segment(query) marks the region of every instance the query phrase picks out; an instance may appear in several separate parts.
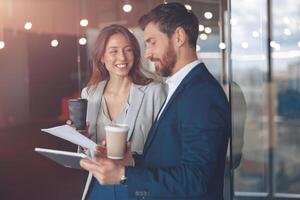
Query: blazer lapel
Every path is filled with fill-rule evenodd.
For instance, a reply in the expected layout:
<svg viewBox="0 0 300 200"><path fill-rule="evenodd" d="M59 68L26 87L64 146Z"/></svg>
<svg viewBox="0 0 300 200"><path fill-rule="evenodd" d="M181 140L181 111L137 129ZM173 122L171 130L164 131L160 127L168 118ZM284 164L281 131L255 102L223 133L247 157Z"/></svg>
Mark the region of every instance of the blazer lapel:
<svg viewBox="0 0 300 200"><path fill-rule="evenodd" d="M90 91L93 92L93 93L89 99L88 101L89 107L88 105L87 121L89 121L91 127L89 127L89 128L92 133L97 133L97 121L100 108L101 104L101 101L104 89L107 81L101 81L98 85L94 91ZM97 139L97 134L94 134L92 138L96 143L98 142Z"/></svg>
<svg viewBox="0 0 300 200"><path fill-rule="evenodd" d="M128 109L127 117L125 122L129 127L128 135L127 139L129 142L131 138L134 130L135 123L137 118L138 112L141 106L144 96L144 92L142 89L143 86L135 85L133 82L130 93L130 101L131 99L130 105Z"/></svg>
<svg viewBox="0 0 300 200"><path fill-rule="evenodd" d="M188 83L200 74L201 74L202 71L206 69L205 65L202 63L199 64L189 72L179 85L171 97L162 113L161 114L159 118L160 119L156 119L149 132L147 139L145 143L143 152L147 152L146 151L149 147L153 139L157 132L158 131L156 131L159 125L159 124L164 117L169 108L178 95L183 91Z"/></svg>

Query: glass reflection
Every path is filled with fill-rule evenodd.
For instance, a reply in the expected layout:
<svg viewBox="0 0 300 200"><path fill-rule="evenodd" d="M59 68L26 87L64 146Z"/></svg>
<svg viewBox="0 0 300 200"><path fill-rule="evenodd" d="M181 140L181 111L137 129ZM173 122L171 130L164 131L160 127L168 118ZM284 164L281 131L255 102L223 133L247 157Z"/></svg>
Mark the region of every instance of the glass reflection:
<svg viewBox="0 0 300 200"><path fill-rule="evenodd" d="M300 31L299 27L300 23L300 12L299 14L300 2L297 0L287 0L283 5L281 0L272 0L272 14L273 22L272 26L273 36L273 40L280 46L271 48L273 49L272 59L275 91L275 111L276 109L275 127L276 143L274 155L274 168L275 192L280 193L285 193L300 194L300 161L299 157L300 149L299 142L300 144L300 48L296 45L300 39Z"/></svg>
<svg viewBox="0 0 300 200"><path fill-rule="evenodd" d="M232 61L232 104L233 128L233 139L232 156L236 169L234 172L234 192L267 192L268 142L267 115L266 105L267 101L265 75L267 71L266 49L266 1L256 0L231 0L231 31L232 53L231 57ZM240 163L238 162L242 151L243 155ZM243 97L245 101L243 109ZM242 126L245 120L245 127ZM243 114L247 118L243 119Z"/></svg>

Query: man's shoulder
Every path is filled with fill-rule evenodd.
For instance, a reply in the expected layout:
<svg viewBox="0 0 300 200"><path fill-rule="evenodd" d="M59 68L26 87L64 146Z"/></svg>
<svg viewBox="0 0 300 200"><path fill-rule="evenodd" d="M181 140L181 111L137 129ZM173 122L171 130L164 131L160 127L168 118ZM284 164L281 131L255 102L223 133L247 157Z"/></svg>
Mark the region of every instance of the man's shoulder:
<svg viewBox="0 0 300 200"><path fill-rule="evenodd" d="M194 89L198 91L196 92L206 91L217 90L221 89L221 85L212 77L207 77L200 76L196 77L192 80L190 82L187 86L187 89L193 91Z"/></svg>
<svg viewBox="0 0 300 200"><path fill-rule="evenodd" d="M216 79L212 78L204 78L200 77L200 78L196 77L187 85L186 86L183 91L181 97L183 102L210 102L227 100L227 98L222 87L218 81Z"/></svg>

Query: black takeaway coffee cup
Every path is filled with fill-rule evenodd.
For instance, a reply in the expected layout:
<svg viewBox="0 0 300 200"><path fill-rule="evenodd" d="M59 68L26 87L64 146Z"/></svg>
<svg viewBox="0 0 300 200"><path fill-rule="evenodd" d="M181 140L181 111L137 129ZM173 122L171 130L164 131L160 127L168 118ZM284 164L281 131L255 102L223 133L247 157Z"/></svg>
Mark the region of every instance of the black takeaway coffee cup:
<svg viewBox="0 0 300 200"><path fill-rule="evenodd" d="M86 99L82 99L78 98L80 99L69 99L68 103L69 113L70 120L71 120L77 130L84 130L86 126L86 122L87 106L87 101Z"/></svg>

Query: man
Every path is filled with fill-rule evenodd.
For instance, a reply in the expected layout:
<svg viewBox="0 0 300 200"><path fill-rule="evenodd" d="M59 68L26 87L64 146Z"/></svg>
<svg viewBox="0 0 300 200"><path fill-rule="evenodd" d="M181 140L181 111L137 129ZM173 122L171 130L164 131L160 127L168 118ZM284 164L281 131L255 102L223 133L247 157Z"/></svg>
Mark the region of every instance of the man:
<svg viewBox="0 0 300 200"><path fill-rule="evenodd" d="M93 161L81 160L81 166L92 173L101 184L119 184L122 178L128 186L129 197L136 197L148 199L223 199L223 186L224 166L227 146L230 130L230 113L228 101L221 87L208 71L203 63L198 60L195 49L198 35L198 21L195 15L178 2L159 5L141 18L139 22L144 32L144 38L146 45L145 56L154 63L157 73L168 78L166 82L169 88L167 99L149 133L143 151L143 155L136 157L134 166L123 166L120 161L116 162L101 156L96 156Z"/></svg>

